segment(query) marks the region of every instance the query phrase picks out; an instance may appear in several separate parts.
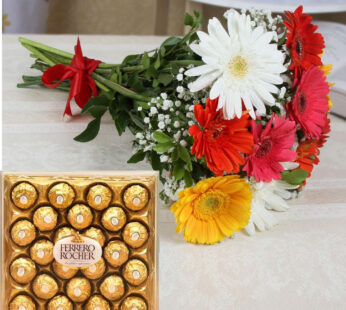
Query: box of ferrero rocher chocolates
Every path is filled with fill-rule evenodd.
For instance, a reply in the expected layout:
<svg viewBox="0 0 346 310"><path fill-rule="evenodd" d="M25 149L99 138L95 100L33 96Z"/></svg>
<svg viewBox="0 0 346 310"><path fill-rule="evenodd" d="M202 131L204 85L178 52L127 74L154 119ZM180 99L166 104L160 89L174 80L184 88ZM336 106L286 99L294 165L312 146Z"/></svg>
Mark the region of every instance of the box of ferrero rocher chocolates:
<svg viewBox="0 0 346 310"><path fill-rule="evenodd" d="M154 172L108 173L81 173L67 174L3 173L3 275L1 309L18 310L152 310L158 309L156 241L156 216L157 176Z"/></svg>

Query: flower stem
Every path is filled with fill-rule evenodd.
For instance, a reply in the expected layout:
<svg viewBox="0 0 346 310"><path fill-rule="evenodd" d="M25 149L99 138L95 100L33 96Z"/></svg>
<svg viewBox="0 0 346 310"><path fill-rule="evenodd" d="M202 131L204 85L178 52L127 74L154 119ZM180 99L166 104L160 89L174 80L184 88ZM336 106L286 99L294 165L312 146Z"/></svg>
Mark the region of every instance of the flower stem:
<svg viewBox="0 0 346 310"><path fill-rule="evenodd" d="M55 64L55 63L40 51L34 47L30 45L28 45L24 43L22 43L23 46L34 54L36 55L36 57L47 63L50 66L54 66Z"/></svg>
<svg viewBox="0 0 346 310"><path fill-rule="evenodd" d="M125 96L136 100L140 100L146 102L150 101L151 98L146 97L138 94L118 84L106 79L102 76L94 72L94 73L91 74L91 77L96 81L100 82L110 88Z"/></svg>

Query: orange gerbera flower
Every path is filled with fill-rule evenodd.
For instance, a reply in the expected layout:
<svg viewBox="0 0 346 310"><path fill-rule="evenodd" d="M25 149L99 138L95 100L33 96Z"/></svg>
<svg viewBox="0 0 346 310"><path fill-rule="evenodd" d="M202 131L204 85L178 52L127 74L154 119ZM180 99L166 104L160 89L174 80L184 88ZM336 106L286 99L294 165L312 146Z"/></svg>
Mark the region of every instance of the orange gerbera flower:
<svg viewBox="0 0 346 310"><path fill-rule="evenodd" d="M205 157L209 169L217 175L223 175L224 171L227 173L239 173L241 164L242 166L245 162L244 158L241 153L248 154L252 153L253 137L248 128L250 124L248 119L249 117L248 113L244 113L242 117L229 120L224 120L222 110L217 111L218 99L213 100L207 99L205 110L201 105L195 105L194 112L196 118L199 125L192 125L189 129L189 134L195 139L191 150L191 154L195 154L196 158L200 158Z"/></svg>
<svg viewBox="0 0 346 310"><path fill-rule="evenodd" d="M319 163L318 155L319 157L320 152L319 148L323 146L326 141L328 137L328 133L330 132L330 119L326 118L325 125L323 129L321 139L314 139L306 140L300 143L296 151L297 153L297 157L296 161L299 165L298 169L303 169L309 172L308 177L310 177L314 166Z"/></svg>

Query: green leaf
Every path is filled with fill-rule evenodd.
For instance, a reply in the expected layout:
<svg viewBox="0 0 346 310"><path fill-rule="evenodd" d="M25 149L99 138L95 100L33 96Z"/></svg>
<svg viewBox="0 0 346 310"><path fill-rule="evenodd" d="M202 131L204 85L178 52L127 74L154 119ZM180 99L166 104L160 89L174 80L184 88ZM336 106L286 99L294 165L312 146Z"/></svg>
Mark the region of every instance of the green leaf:
<svg viewBox="0 0 346 310"><path fill-rule="evenodd" d="M166 142L168 143L159 143L153 147L153 151L154 150L159 153L163 153L168 151L170 148L174 146L175 145L171 142Z"/></svg>
<svg viewBox="0 0 346 310"><path fill-rule="evenodd" d="M160 57L158 54L154 64L154 67L156 70L159 69L161 63L160 62Z"/></svg>
<svg viewBox="0 0 346 310"><path fill-rule="evenodd" d="M129 115L134 124L141 129L144 129L144 124L142 118L141 118L135 114L129 113Z"/></svg>
<svg viewBox="0 0 346 310"><path fill-rule="evenodd" d="M169 73L160 73L158 79L159 83L164 84L162 85L167 86L169 84L170 84L173 79L173 75Z"/></svg>
<svg viewBox="0 0 346 310"><path fill-rule="evenodd" d="M111 99L105 96L105 95L101 95L99 96L90 98L89 100L83 108L81 114L87 114L89 113L88 110L93 107L96 106L109 106Z"/></svg>
<svg viewBox="0 0 346 310"><path fill-rule="evenodd" d="M161 170L161 166L160 157L156 152L152 152L151 155L151 163L153 170L159 170L159 171Z"/></svg>
<svg viewBox="0 0 346 310"><path fill-rule="evenodd" d="M179 159L179 155L178 148L174 148L174 150L173 150L171 158L172 158L172 161L177 161Z"/></svg>
<svg viewBox="0 0 346 310"><path fill-rule="evenodd" d="M161 47L173 46L179 43L182 39L177 37L171 36L173 37L170 37L164 41L161 45Z"/></svg>
<svg viewBox="0 0 346 310"><path fill-rule="evenodd" d="M282 177L282 180L287 182L288 183L294 185L301 185L307 177L308 175L308 171L301 169L298 169L290 171L285 171L281 173Z"/></svg>
<svg viewBox="0 0 346 310"><path fill-rule="evenodd" d="M193 179L191 175L188 171L185 171L184 178L185 183L186 187L189 187L193 185Z"/></svg>
<svg viewBox="0 0 346 310"><path fill-rule="evenodd" d="M128 163L137 163L143 160L144 160L146 154L141 150L139 151L132 156L127 162Z"/></svg>
<svg viewBox="0 0 346 310"><path fill-rule="evenodd" d="M185 16L184 21L184 25L188 26L192 26L194 21L193 22L193 17L188 13L186 13Z"/></svg>
<svg viewBox="0 0 346 310"><path fill-rule="evenodd" d="M178 145L178 148L179 156L187 165L187 169L188 171L192 171L192 166L191 157L187 149L182 146L183 145Z"/></svg>
<svg viewBox="0 0 346 310"><path fill-rule="evenodd" d="M113 115L113 119L119 135L122 135L123 132L125 132L125 130L129 122L129 115L128 113L124 111L119 111L121 112L116 113Z"/></svg>
<svg viewBox="0 0 346 310"><path fill-rule="evenodd" d="M159 143L165 143L173 141L171 140L173 139L164 133L160 131L157 131L153 133L153 138Z"/></svg>
<svg viewBox="0 0 346 310"><path fill-rule="evenodd" d="M79 135L74 138L75 141L82 142L88 142L94 139L97 135L99 131L100 127L100 118L96 118L90 122L85 130Z"/></svg>
<svg viewBox="0 0 346 310"><path fill-rule="evenodd" d="M150 65L150 59L146 51L143 55L142 61L141 62L145 69L148 69Z"/></svg>
<svg viewBox="0 0 346 310"><path fill-rule="evenodd" d="M173 175L176 180L179 180L183 178L185 173L184 165L180 162L178 162L174 165L173 170Z"/></svg>

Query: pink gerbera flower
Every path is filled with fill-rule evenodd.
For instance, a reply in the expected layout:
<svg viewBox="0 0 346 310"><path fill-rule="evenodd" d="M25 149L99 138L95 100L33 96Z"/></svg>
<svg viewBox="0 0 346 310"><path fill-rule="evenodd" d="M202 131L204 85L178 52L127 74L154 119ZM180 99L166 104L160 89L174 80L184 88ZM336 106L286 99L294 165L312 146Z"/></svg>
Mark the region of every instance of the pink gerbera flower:
<svg viewBox="0 0 346 310"><path fill-rule="evenodd" d="M329 109L327 96L329 92L329 87L323 72L322 70L315 66L311 66L304 72L300 81L295 95L292 101L286 106L291 119L293 119L300 125L306 136L310 139L320 139L325 123L326 114Z"/></svg>
<svg viewBox="0 0 346 310"><path fill-rule="evenodd" d="M248 176L254 176L257 181L271 182L273 180L281 179L281 173L284 169L279 162L295 161L297 153L290 149L293 145L295 141L295 137L296 127L295 122L282 118L280 118L274 113L264 129L263 130L261 122L256 125L256 123L253 119L252 124L252 131L254 139L253 153L246 158L246 163L242 171L246 171Z"/></svg>

